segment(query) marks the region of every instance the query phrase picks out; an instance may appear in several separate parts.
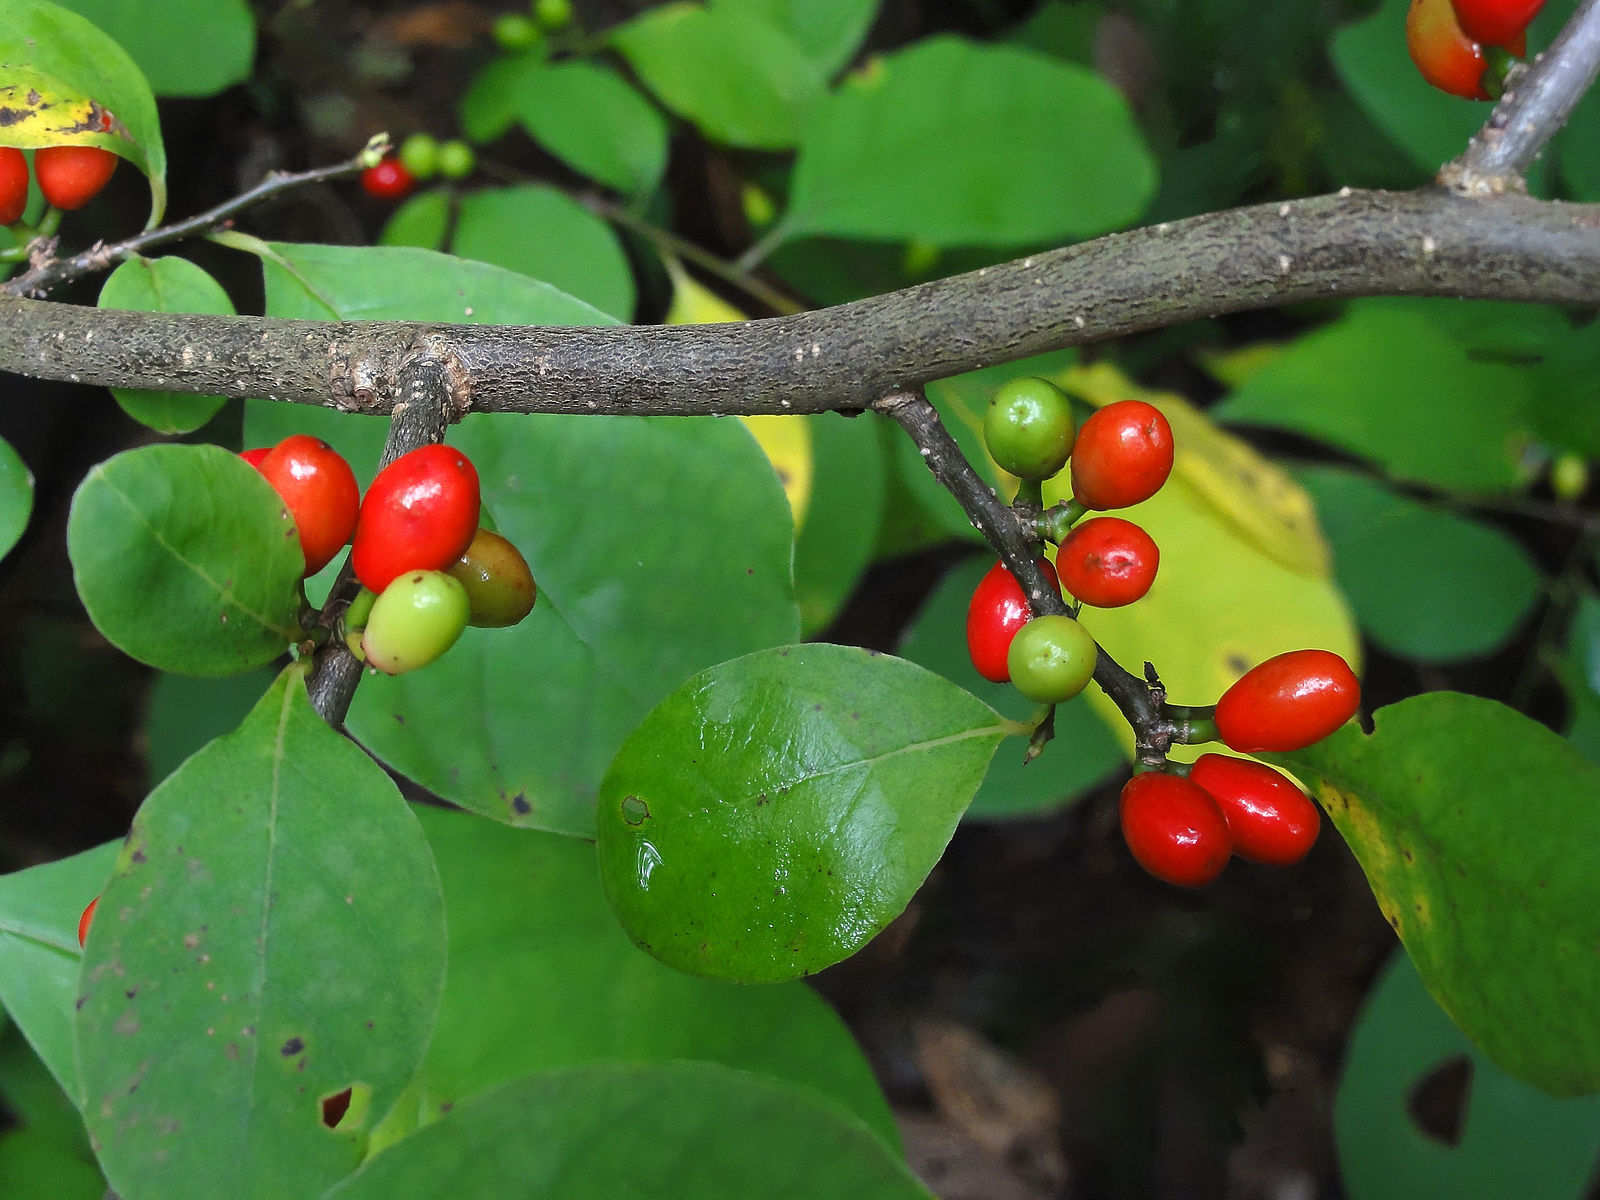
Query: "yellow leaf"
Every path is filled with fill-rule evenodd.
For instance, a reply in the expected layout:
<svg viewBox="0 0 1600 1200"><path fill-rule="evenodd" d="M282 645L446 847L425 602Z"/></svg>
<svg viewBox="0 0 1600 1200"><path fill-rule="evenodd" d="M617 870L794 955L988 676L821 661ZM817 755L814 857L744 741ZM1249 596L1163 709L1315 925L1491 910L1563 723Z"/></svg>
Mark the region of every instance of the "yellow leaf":
<svg viewBox="0 0 1600 1200"><path fill-rule="evenodd" d="M27 68L0 65L0 145L29 149L68 144L96 145L137 162L128 131L110 110L46 73Z"/></svg>

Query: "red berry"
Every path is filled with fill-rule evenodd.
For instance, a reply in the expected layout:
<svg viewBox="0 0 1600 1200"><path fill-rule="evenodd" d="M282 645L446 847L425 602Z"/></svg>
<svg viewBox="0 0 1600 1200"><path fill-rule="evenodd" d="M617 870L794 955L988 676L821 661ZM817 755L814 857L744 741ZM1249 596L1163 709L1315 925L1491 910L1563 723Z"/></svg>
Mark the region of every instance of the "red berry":
<svg viewBox="0 0 1600 1200"><path fill-rule="evenodd" d="M1083 603L1096 608L1115 608L1135 602L1148 592L1156 576L1159 563L1159 550L1154 540L1138 524L1116 517L1097 517L1077 525L1061 543L1056 559L1056 566L1066 591Z"/></svg>
<svg viewBox="0 0 1600 1200"><path fill-rule="evenodd" d="M1148 873L1166 882L1187 887L1200 887L1214 880L1223 870L1233 850L1228 824L1215 800L1203 789L1181 776L1152 771L1136 774L1122 790L1119 807L1124 838L1135 859Z"/></svg>
<svg viewBox="0 0 1600 1200"><path fill-rule="evenodd" d="M41 193L50 204L61 210L74 210L82 207L103 189L116 169L118 156L95 145L59 145L35 150L34 169Z"/></svg>
<svg viewBox="0 0 1600 1200"><path fill-rule="evenodd" d="M1544 5L1544 0L1452 0L1452 5L1458 24L1467 37L1486 46L1513 48L1520 37L1524 39L1521 47L1513 50L1519 57L1525 50L1525 30Z"/></svg>
<svg viewBox="0 0 1600 1200"><path fill-rule="evenodd" d="M1482 47L1462 30L1449 0L1412 0L1407 16L1406 35L1410 56L1425 80L1439 90L1469 100L1487 99L1488 95L1481 82L1486 63Z"/></svg>
<svg viewBox="0 0 1600 1200"><path fill-rule="evenodd" d="M241 450L238 456L259 471L263 460L271 451L272 447L260 447Z"/></svg>
<svg viewBox="0 0 1600 1200"><path fill-rule="evenodd" d="M365 170L361 176L362 187L373 198L388 202L400 201L415 188L416 180L412 173L396 158L388 158Z"/></svg>
<svg viewBox="0 0 1600 1200"><path fill-rule="evenodd" d="M97 896L90 901L81 914L78 924L77 936L81 948L85 945L87 935L97 907L99 897Z"/></svg>
<svg viewBox="0 0 1600 1200"><path fill-rule="evenodd" d="M1090 509L1117 509L1137 504L1153 496L1168 479L1174 460L1174 440L1169 422L1157 408L1143 401L1127 400L1110 404L1092 414L1078 432L1071 459L1071 478L1074 497L1079 503Z"/></svg>
<svg viewBox="0 0 1600 1200"><path fill-rule="evenodd" d="M986 679L1001 683L1009 681L1008 654L1017 631L1032 618L1033 614L1021 585L1003 564L997 562L979 582L969 603L967 619L967 640L970 655L975 668ZM1036 560L1052 587L1059 591L1060 584L1054 567L1044 558Z"/></svg>
<svg viewBox="0 0 1600 1200"><path fill-rule="evenodd" d="M20 150L13 147L0 147L0 225L10 225L22 217L28 197L29 179L29 170L26 158Z"/></svg>
<svg viewBox="0 0 1600 1200"><path fill-rule="evenodd" d="M307 577L324 567L352 537L360 504L359 488L349 464L325 441L303 433L286 438L264 455L257 468L280 495L293 518L300 537Z"/></svg>
<svg viewBox="0 0 1600 1200"><path fill-rule="evenodd" d="M408 570L439 571L449 568L469 546L478 527L480 496L478 474L469 460L458 451L440 444L430 444L401 456L378 474L361 504L353 545L353 569L364 586L378 594L394 579Z"/></svg>
<svg viewBox="0 0 1600 1200"><path fill-rule="evenodd" d="M1305 857L1318 836L1321 820L1318 808L1291 780L1267 765L1225 755L1210 753L1201 756L1192 766L1188 779L1213 796L1227 821L1236 854L1251 861L1272 865L1289 865Z"/></svg>
<svg viewBox="0 0 1600 1200"><path fill-rule="evenodd" d="M1231 749L1245 753L1298 750L1324 738L1346 723L1358 711L1361 686L1344 659L1330 651L1310 649L1282 653L1251 669L1225 692L1216 705L1215 719L1221 741Z"/></svg>

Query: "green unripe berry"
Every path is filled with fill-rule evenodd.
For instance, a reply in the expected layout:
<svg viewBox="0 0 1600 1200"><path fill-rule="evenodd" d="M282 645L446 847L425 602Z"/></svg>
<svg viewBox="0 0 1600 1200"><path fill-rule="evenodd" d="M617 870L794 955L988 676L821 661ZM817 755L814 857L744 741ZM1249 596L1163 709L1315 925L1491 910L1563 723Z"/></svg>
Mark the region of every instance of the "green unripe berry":
<svg viewBox="0 0 1600 1200"><path fill-rule="evenodd" d="M1094 640L1078 621L1066 616L1051 615L1036 618L1021 627L1013 638L1007 658L1011 681L1024 696L1039 703L1060 704L1082 692L1093 676L1098 650Z"/></svg>
<svg viewBox="0 0 1600 1200"><path fill-rule="evenodd" d="M1554 460L1551 469L1551 487L1554 494L1560 499L1569 501L1577 499L1587 491L1590 480L1590 472L1587 462L1579 455L1572 453L1563 453Z"/></svg>
<svg viewBox="0 0 1600 1200"><path fill-rule="evenodd" d="M399 162L419 181L425 181L434 177L439 171L439 143L432 135L421 132L410 134L402 143L398 152Z"/></svg>
<svg viewBox="0 0 1600 1200"><path fill-rule="evenodd" d="M475 165L475 156L471 147L461 140L450 140L441 144L438 149L438 169L443 176L452 180L460 180L473 172Z"/></svg>
<svg viewBox="0 0 1600 1200"><path fill-rule="evenodd" d="M507 51L520 52L533 48L543 39L542 29L530 17L515 13L508 13L497 17L492 27L492 35L497 44Z"/></svg>
<svg viewBox="0 0 1600 1200"><path fill-rule="evenodd" d="M498 628L516 625L534 608L537 592L535 582L525 559L510 541L496 532L480 527L472 542L447 572L466 587L470 608L469 623L475 627Z"/></svg>
<svg viewBox="0 0 1600 1200"><path fill-rule="evenodd" d="M532 11L535 19L546 31L555 32L566 28L573 20L573 7L570 0L533 0Z"/></svg>
<svg viewBox="0 0 1600 1200"><path fill-rule="evenodd" d="M1048 380L1035 377L1024 377L1008 381L997 390L985 416L983 428L985 442L990 455L1003 470L1024 479L1046 479L1063 469L1072 451L1076 429L1070 399Z"/></svg>
<svg viewBox="0 0 1600 1200"><path fill-rule="evenodd" d="M367 663L391 675L417 669L437 659L454 644L468 623L470 606L465 586L443 571L408 571L395 578L376 599L368 616L361 644Z"/></svg>

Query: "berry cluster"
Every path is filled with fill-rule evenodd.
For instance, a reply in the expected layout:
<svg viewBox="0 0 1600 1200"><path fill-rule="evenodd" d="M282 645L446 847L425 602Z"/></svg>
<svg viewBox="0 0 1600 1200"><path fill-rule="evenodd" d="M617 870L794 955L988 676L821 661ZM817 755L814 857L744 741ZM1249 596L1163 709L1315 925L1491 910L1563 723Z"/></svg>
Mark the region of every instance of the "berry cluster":
<svg viewBox="0 0 1600 1200"><path fill-rule="evenodd" d="M998 466L1033 486L1070 465L1074 504L1064 523L1051 527L1059 541L1054 567L1041 558L1040 565L1052 587L1064 587L1079 604L1105 608L1125 606L1143 597L1153 584L1160 560L1156 544L1138 524L1116 517L1096 517L1075 525L1089 510L1125 508L1148 499L1164 484L1173 466L1174 446L1170 425L1157 408L1141 401L1119 401L1097 411L1078 430L1069 398L1046 379L1020 378L999 387L988 409L983 428L986 447ZM1098 650L1093 640L1075 619L1062 616L1034 617L1019 582L998 562L977 586L967 612L968 649L978 673L995 682L1010 682L1029 698L1042 703L1060 703L1079 693L1093 676Z"/></svg>
<svg viewBox="0 0 1600 1200"><path fill-rule="evenodd" d="M1413 61L1426 81L1442 91L1467 99L1480 100L1491 98L1490 81L1497 83L1507 56L1519 58L1526 54L1526 28L1543 6L1544 0L1412 0L1407 16L1407 46Z"/></svg>
<svg viewBox="0 0 1600 1200"><path fill-rule="evenodd" d="M1036 561L1049 587L1066 590L1078 605L1107 608L1131 604L1147 594L1157 574L1160 553L1152 537L1132 521L1106 515L1083 519L1090 511L1131 507L1155 496L1173 470L1174 442L1169 423L1156 407L1133 399L1106 405L1076 429L1070 399L1045 379L1013 379L996 391L982 426L987 450L998 466L1020 478L1019 498L1039 502L1040 482L1070 465L1073 500L1039 516L1040 537L1058 543L1054 565L1042 557ZM1272 768L1243 758L1209 753L1187 768L1171 764L1136 774L1121 793L1122 833L1136 860L1158 879L1196 887L1215 879L1232 856L1283 866L1305 856L1321 828L1317 807L1292 781ZM1215 725L1215 740L1240 753L1298 750L1330 734L1355 715L1360 686L1347 664L1332 652L1302 649L1267 660L1240 678L1211 709L1190 713L1193 728ZM1031 700L1056 705L1078 694L1094 676L1099 650L1093 638L1073 616L1035 615L1019 581L999 562L981 580L968 607L967 644L975 668L990 681L1010 682Z"/></svg>
<svg viewBox="0 0 1600 1200"><path fill-rule="evenodd" d="M118 160L116 155L99 147L87 145L59 145L37 149L33 156L33 174L46 201L57 209L70 210L81 208L103 189L115 170ZM28 162L22 151L14 147L0 145L0 225L9 225L21 219L27 202L29 182Z"/></svg>
<svg viewBox="0 0 1600 1200"><path fill-rule="evenodd" d="M396 202L408 196L419 182L426 182L438 175L456 181L471 174L476 165L474 151L461 140L439 141L427 133L417 132L407 137L398 150L362 173L360 183L369 196L385 202Z"/></svg>
<svg viewBox="0 0 1600 1200"><path fill-rule="evenodd" d="M479 475L465 455L441 444L427 445L401 456L382 470L362 499L352 469L334 449L321 439L298 433L271 447L241 452L277 491L300 533L306 576L323 568L345 544L352 543L352 567L363 588L344 615L345 635L352 652L385 673L396 674L430 664L454 644L466 626L503 627L519 623L533 607L537 590L525 559L506 538L480 525Z"/></svg>

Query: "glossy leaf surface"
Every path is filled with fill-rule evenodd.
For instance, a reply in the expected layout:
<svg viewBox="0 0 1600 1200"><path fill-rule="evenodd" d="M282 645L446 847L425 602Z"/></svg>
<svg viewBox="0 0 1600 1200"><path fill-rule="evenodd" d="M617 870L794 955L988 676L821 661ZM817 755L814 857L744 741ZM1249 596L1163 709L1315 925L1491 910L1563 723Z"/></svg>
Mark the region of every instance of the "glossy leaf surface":
<svg viewBox="0 0 1600 1200"><path fill-rule="evenodd" d="M0 438L0 558L9 552L21 537L28 523L33 504L34 481L31 473L9 442Z"/></svg>
<svg viewBox="0 0 1600 1200"><path fill-rule="evenodd" d="M140 67L157 96L208 97L250 77L255 51L255 20L246 0L164 0L154 5L142 0L60 0L65 6L88 18L120 44Z"/></svg>

